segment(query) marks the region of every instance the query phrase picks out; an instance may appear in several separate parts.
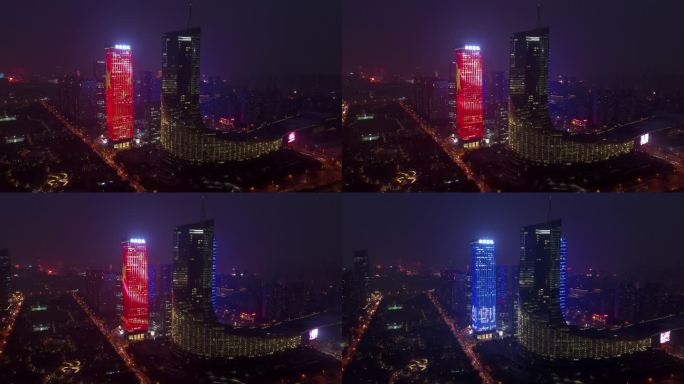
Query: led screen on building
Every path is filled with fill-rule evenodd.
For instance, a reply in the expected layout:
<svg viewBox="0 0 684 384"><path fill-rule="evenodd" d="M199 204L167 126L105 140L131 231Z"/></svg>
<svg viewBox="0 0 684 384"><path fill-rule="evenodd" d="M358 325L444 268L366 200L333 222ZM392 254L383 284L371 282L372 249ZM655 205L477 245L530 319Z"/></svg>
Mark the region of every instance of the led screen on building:
<svg viewBox="0 0 684 384"><path fill-rule="evenodd" d="M456 50L456 62L457 66L456 87L456 93L457 119L456 132L460 141L467 141L482 140L484 131L483 128L483 94L482 59L479 46L469 45Z"/></svg>

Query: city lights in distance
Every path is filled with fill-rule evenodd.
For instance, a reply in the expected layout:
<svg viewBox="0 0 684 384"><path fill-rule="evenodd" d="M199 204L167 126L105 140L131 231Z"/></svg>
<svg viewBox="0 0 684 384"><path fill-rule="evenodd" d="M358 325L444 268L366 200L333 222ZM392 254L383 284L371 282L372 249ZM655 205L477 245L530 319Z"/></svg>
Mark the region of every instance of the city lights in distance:
<svg viewBox="0 0 684 384"><path fill-rule="evenodd" d="M478 45L466 45L465 48L467 50L476 51L480 51L480 46Z"/></svg>
<svg viewBox="0 0 684 384"><path fill-rule="evenodd" d="M117 44L113 47L116 49L121 50L129 50L131 49L130 45L124 44Z"/></svg>
<svg viewBox="0 0 684 384"><path fill-rule="evenodd" d="M145 244L145 239L139 238L132 238L128 241L133 244Z"/></svg>
<svg viewBox="0 0 684 384"><path fill-rule="evenodd" d="M660 333L660 344L662 344L670 342L671 336L671 331L668 331Z"/></svg>
<svg viewBox="0 0 684 384"><path fill-rule="evenodd" d="M536 36L527 36L526 39L526 41L533 42L538 42L540 41L540 37Z"/></svg>
<svg viewBox="0 0 684 384"><path fill-rule="evenodd" d="M308 336L310 341L318 338L319 332L318 328L313 328L315 329L310 330Z"/></svg>
<svg viewBox="0 0 684 384"><path fill-rule="evenodd" d="M479 239L478 242L478 244L494 244L494 241L490 239Z"/></svg>
<svg viewBox="0 0 684 384"><path fill-rule="evenodd" d="M645 134L643 134L640 138L640 145L644 145L648 143L649 141L649 134L647 133Z"/></svg>

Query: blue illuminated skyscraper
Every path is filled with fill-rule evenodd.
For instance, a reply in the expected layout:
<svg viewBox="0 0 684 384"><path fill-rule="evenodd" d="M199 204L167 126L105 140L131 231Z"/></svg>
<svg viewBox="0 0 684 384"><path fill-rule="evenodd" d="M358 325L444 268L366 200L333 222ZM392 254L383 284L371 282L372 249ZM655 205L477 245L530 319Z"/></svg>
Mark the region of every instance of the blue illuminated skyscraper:
<svg viewBox="0 0 684 384"><path fill-rule="evenodd" d="M560 287L559 291L561 312L562 312L564 319L567 314L567 309L566 305L567 301L567 288L566 284L567 278L567 242L565 237L561 237L560 242Z"/></svg>
<svg viewBox="0 0 684 384"><path fill-rule="evenodd" d="M472 324L473 330L477 333L496 330L496 276L495 247L494 240L482 239L471 242L472 304Z"/></svg>

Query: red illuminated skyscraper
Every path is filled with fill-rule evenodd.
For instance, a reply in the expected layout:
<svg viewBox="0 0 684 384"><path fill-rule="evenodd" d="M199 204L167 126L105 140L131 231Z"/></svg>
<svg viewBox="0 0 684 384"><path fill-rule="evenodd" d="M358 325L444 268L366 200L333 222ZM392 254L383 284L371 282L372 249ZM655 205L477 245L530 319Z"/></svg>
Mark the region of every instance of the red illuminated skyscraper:
<svg viewBox="0 0 684 384"><path fill-rule="evenodd" d="M130 334L144 332L148 329L149 324L148 307L148 285L147 250L145 240L135 238L122 243L123 270L122 275L123 301L123 311L122 315L123 329Z"/></svg>
<svg viewBox="0 0 684 384"><path fill-rule="evenodd" d="M467 45L463 48L456 49L456 104L457 112L456 131L459 140L466 142L480 140L483 138L483 87L482 78L482 58L479 46Z"/></svg>
<svg viewBox="0 0 684 384"><path fill-rule="evenodd" d="M105 49L105 55L106 77L105 83L106 101L106 116L107 138L114 143L115 147L124 147L128 144L119 144L122 142L128 143L134 136L133 101L133 84L132 57L130 45L116 45Z"/></svg>

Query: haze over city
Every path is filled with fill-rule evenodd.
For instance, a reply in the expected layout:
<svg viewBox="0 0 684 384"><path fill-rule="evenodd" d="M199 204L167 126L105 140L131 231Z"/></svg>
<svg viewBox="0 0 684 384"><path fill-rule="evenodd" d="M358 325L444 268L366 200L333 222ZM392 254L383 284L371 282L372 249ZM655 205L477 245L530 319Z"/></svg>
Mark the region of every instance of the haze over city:
<svg viewBox="0 0 684 384"><path fill-rule="evenodd" d="M153 195L113 194L90 194L44 195L39 198L29 194L15 194L1 197L0 202L5 219L13 223L0 236L0 244L12 250L12 259L15 264L35 263L39 260L48 265L104 268L112 266L116 271L121 263L121 242L130 238L145 238L148 246L150 263L171 263L173 251L173 231L176 226L198 222L201 217L201 196L193 194L157 194ZM336 273L340 266L337 198L333 196L322 196L314 201L301 196L262 195L251 198L240 196L229 198L219 195L208 195L205 199L205 218L215 220L217 245L217 272L226 274L235 268L274 277L314 279Z"/></svg>
<svg viewBox="0 0 684 384"><path fill-rule="evenodd" d="M410 264L417 261L424 267L439 269L449 267L463 268L470 263L470 242L474 239L486 238L495 240L497 264L517 265L519 261L520 231L522 227L547 221L548 194L462 194L455 198L446 194L420 195L408 196L345 196L342 212L343 250L345 265L349 265L356 250L367 249L373 264L394 265L399 262ZM578 273L590 269L652 277L664 272L681 270L684 265L684 257L669 239L676 239L680 230L679 222L684 210L676 195L662 195L598 194L594 195L552 194L552 218L562 219L562 231L568 242L568 266Z"/></svg>
<svg viewBox="0 0 684 384"><path fill-rule="evenodd" d="M4 53L0 59L0 67L10 72L16 68L47 74L55 73L60 69L68 73L78 69L89 74L94 60L102 60L105 46L114 43L130 44L134 55L134 69L155 71L161 68L161 37L163 33L188 27L188 0L158 0L102 2L95 7L89 1L75 0L46 2L37 0L21 1L3 1L3 13L6 17L0 28L1 35L13 37L4 41ZM202 73L222 76L233 84L271 76L285 76L307 74L339 74L341 57L339 46L341 35L340 14L341 2L337 0L324 2L308 0L287 1L265 0L245 2L236 1L194 0L191 25L201 26L203 31L202 52Z"/></svg>
<svg viewBox="0 0 684 384"><path fill-rule="evenodd" d="M542 4L541 21L543 26L550 26L552 32L550 76L565 75L588 79L624 74L636 75L681 73L684 66L684 51L679 48L679 15L684 11L682 2L670 0L653 2L641 1L541 1L536 0L510 1L501 0L472 2L459 1L447 2L436 0L419 1L401 0L393 2L390 8L385 1L345 0L343 19L344 29L343 33L344 71L354 71L360 66L368 70L384 70L387 75L396 74L400 75L446 73L455 48L464 44L479 44L482 48L484 67L487 71L508 71L510 37L512 33L532 29L536 24L536 4Z"/></svg>

